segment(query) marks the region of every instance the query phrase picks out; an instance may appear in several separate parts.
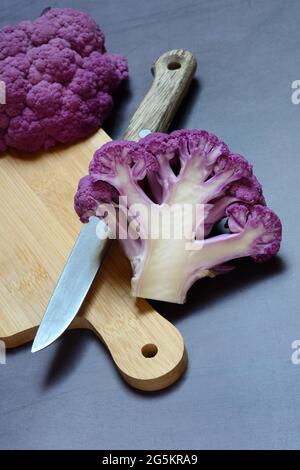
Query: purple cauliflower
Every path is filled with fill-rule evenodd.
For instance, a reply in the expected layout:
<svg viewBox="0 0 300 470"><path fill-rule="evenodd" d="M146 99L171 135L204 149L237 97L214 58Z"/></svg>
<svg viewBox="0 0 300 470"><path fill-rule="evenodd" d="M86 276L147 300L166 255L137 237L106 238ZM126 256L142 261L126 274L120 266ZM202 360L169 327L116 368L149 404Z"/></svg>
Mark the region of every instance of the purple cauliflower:
<svg viewBox="0 0 300 470"><path fill-rule="evenodd" d="M34 21L23 21L16 25L4 27L0 32L0 80L6 84L6 103L0 106L0 152L9 147L31 152L52 147L56 142L71 143L96 131L111 112L113 104L111 95L128 76L126 60L121 56L106 53L104 35L92 18L86 13L70 8L54 8L48 10Z"/></svg>
<svg viewBox="0 0 300 470"><path fill-rule="evenodd" d="M103 219L120 239L133 268L132 291L134 296L180 303L184 302L188 290L197 279L226 272L233 268L227 264L230 260L247 256L261 263L276 254L280 246L282 229L280 219L266 205L261 186L253 174L252 167L243 156L231 152L227 146L214 135L202 130L176 131L170 134L153 133L137 142L118 141L107 143L95 153L89 168L89 175L81 179L75 198L75 209L83 223L87 222L91 214ZM214 235L213 229L222 218L227 220L228 233ZM107 207L115 207L115 216L107 218ZM170 236L165 237L165 228L171 226L173 230ZM127 237L124 237L124 213L126 218ZM190 210L186 213L180 210L185 207Z"/></svg>

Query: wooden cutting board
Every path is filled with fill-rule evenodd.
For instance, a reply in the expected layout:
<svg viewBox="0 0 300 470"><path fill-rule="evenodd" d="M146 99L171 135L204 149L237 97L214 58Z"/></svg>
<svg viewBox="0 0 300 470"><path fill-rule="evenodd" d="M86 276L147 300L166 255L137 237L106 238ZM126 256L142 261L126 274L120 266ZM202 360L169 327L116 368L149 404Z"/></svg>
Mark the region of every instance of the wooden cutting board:
<svg viewBox="0 0 300 470"><path fill-rule="evenodd" d="M57 146L53 150L33 155L11 152L0 156L0 337L9 349L32 340L43 315L58 279L81 228L81 224L73 209L73 199L79 179L87 173L88 166L94 151L110 139L102 129L91 137L72 146ZM71 327L92 329L107 346L117 367L127 382L134 387L144 390L156 390L164 388L176 381L186 368L186 355L183 338L176 328L159 314L143 299L135 300L130 294L131 269L117 242L114 241L86 299ZM135 139L142 128L153 130L166 130L195 73L196 63L192 55L186 51L177 50L163 54L154 65L154 82L131 121L125 137Z"/></svg>

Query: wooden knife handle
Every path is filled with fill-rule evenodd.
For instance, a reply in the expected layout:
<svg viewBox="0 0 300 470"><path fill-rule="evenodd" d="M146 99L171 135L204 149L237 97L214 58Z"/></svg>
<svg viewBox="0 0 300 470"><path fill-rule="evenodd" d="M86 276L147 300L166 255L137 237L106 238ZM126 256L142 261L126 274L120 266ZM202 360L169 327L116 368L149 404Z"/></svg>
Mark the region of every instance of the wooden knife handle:
<svg viewBox="0 0 300 470"><path fill-rule="evenodd" d="M162 131L163 132L167 131L173 119L180 104L186 93L195 74L197 63L195 58L191 52L178 49L167 52L158 58L152 67L152 72L154 76L153 84L133 116L123 137L129 140L138 140L141 136L140 134L141 130L148 130L152 132Z"/></svg>
<svg viewBox="0 0 300 470"><path fill-rule="evenodd" d="M177 381L186 368L187 358L183 339L179 331L168 321L158 313L143 299L135 299L131 296L130 287L131 269L128 262L117 243L113 242L99 275L89 294L81 311L81 315L76 318L74 326L92 328L107 346L121 374L131 386L146 391L152 391L162 389ZM135 113L124 136L125 139L138 140L140 136L141 130L158 131L166 131L170 124L180 103L185 95L196 70L196 60L190 52L179 50L173 50L162 55L155 63L152 68L154 79L152 86ZM96 296L101 307L101 313L91 301L91 297Z"/></svg>

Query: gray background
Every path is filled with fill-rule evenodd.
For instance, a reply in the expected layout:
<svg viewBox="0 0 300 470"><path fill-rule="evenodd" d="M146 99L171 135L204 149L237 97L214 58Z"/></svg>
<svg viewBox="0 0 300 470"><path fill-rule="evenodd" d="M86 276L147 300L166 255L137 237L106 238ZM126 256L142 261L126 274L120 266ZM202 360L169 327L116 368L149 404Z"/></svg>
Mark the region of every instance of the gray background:
<svg viewBox="0 0 300 470"><path fill-rule="evenodd" d="M300 170L299 147L300 106L291 103L291 82L300 78L300 1L258 0L167 0L51 1L50 5L78 7L90 13L106 32L108 50L128 56L131 77L129 86L119 98L114 117L104 126L114 138L119 137L150 84L150 64L160 54L172 48L187 48L197 56L199 66L196 80L174 123L174 128L204 128L215 133L227 142L233 150L246 155L254 165L256 174L263 183L269 204L283 219L284 239L280 256L263 266L244 260L234 273L212 280L202 280L192 290L186 305L180 307L167 304L155 306L182 331L189 354L189 368L183 379L169 390L151 395L133 391L120 378L102 344L90 332L69 332L51 347L32 356L28 345L8 353L7 366L0 366L0 448L137 449L300 448L300 367L291 363L291 341L300 338L299 206L300 202L299 179ZM49 3L45 0L1 0L0 26L37 16Z"/></svg>

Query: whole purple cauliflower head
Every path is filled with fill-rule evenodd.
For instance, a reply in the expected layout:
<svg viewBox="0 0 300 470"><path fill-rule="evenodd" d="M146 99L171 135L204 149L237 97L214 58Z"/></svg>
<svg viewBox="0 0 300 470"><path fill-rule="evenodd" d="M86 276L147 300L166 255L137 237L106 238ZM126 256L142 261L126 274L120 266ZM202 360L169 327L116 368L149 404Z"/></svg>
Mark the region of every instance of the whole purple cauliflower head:
<svg viewBox="0 0 300 470"><path fill-rule="evenodd" d="M104 34L88 14L71 8L54 8L47 11L34 21L23 21L16 25L4 27L0 32L0 80L5 83L6 93L6 103L0 105L0 152L9 147L31 152L52 147L56 142L71 143L96 131L111 112L113 104L112 94L128 76L127 61L121 56L106 53Z"/></svg>

